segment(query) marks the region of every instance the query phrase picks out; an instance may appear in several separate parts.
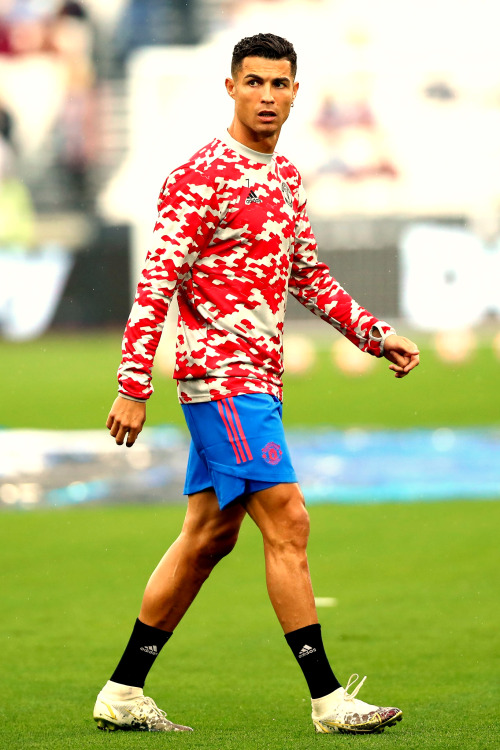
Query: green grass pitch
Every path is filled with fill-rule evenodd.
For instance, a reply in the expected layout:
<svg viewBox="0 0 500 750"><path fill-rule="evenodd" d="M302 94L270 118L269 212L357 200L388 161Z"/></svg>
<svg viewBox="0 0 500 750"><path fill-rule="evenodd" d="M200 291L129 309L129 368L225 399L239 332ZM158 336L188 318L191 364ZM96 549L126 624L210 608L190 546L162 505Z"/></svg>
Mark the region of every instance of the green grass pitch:
<svg viewBox="0 0 500 750"><path fill-rule="evenodd" d="M284 640L266 595L261 544L258 533L247 518L237 548L215 571L156 664L147 683L148 691L174 720L193 725L193 735L107 734L97 731L91 715L95 695L116 664L136 616L145 580L164 550L176 536L185 510L179 506L85 507L53 511L4 512L0 519L0 574L2 581L0 747L24 750L178 747L200 750L307 750L332 747L474 750L498 747L498 545L499 503L480 502L348 507L326 506L311 508L310 561L316 596L337 598L337 606L319 610L327 651L338 675L344 682L352 672L369 675L360 697L402 707L405 721L381 735L354 737L313 734L307 688Z"/></svg>
<svg viewBox="0 0 500 750"><path fill-rule="evenodd" d="M329 337L327 326L318 321L316 329L322 337L318 344L319 355L315 365L306 375L286 377L284 419L287 426L324 424L342 428L349 426L386 427L428 427L500 424L500 400L497 396L500 366L489 341L482 342L468 362L460 365L439 362L432 347L419 340L422 354L420 367L405 380L396 380L388 370L388 363L384 360L378 362L371 374L355 377L344 376L331 363L328 347L340 335L333 331ZM0 426L63 429L99 428L103 426L117 389L116 372L120 358L121 331L79 335L48 335L33 342L19 343L0 342L0 360L2 364L2 408L0 414ZM156 392L148 405L148 425L167 423L184 425L182 413L177 403L174 381L161 375L157 367L153 373Z"/></svg>
<svg viewBox="0 0 500 750"><path fill-rule="evenodd" d="M325 745L430 750L437 748L474 750L498 747L498 626L500 611L497 592L499 503L492 502L449 503L311 508L312 526L310 560L316 596L337 598L338 606L319 610L326 646L336 672L344 682L353 671L369 677L359 697L402 707L406 718L396 727L374 737L317 736L313 733L305 684L281 634L265 592L262 546L256 530L247 521L236 549L214 573L159 660L147 682L148 692L178 721L194 725L194 735L106 734L98 732L90 716L96 693L112 671L128 637L148 574L180 528L184 510L175 506L88 507L0 514L0 577L2 586L0 748L58 750L96 748L176 747L218 750L307 750ZM323 338L318 362L307 375L286 378L285 422L288 426L327 424L333 426L404 427L488 425L500 423L500 402L497 396L500 365L486 341L464 365L444 365L422 341L422 366L406 380L395 381L382 360L370 375L350 379L334 370ZM2 369L1 426L58 429L102 428L115 393L121 331L76 336L51 334L36 341L19 344L0 342ZM148 405L148 424L183 423L173 382L155 373L156 394Z"/></svg>

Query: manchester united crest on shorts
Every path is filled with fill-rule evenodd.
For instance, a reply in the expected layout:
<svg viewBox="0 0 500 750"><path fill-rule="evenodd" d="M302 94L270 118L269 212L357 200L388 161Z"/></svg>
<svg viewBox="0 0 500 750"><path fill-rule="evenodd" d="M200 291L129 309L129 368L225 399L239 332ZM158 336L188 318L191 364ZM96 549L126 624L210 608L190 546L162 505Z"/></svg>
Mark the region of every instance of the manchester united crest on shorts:
<svg viewBox="0 0 500 750"><path fill-rule="evenodd" d="M282 451L280 445L273 442L268 442L262 449L262 457L267 463L271 465L275 465L279 463L282 457Z"/></svg>

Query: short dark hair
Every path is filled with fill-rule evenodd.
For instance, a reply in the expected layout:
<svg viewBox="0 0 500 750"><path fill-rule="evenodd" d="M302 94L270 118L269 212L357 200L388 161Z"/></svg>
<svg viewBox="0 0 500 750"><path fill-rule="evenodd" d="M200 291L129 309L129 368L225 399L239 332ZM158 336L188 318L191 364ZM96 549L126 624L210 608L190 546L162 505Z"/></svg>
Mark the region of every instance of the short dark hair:
<svg viewBox="0 0 500 750"><path fill-rule="evenodd" d="M244 38L235 45L232 56L231 69L232 76L235 77L236 73L241 69L243 59L250 56L260 57L275 60L285 59L290 62L292 77L295 78L297 69L297 56L294 47L290 42L283 38L270 33L260 33L253 36Z"/></svg>

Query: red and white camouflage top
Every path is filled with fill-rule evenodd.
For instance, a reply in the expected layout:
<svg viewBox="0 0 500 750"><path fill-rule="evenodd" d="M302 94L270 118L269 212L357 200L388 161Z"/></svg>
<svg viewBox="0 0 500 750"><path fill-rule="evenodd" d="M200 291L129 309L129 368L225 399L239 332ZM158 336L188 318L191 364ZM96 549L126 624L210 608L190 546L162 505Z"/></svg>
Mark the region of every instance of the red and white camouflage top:
<svg viewBox="0 0 500 750"><path fill-rule="evenodd" d="M306 199L299 172L283 155L254 152L225 134L199 150L187 163L170 173L160 193L152 248L148 253L122 343L122 360L118 373L120 394L137 399L147 399L153 391L151 376L153 361L170 302L177 290L179 309L174 377L178 382L178 395L181 403L209 401L246 393L266 393L282 398L283 330L288 291L314 313L328 322L362 350L381 357L384 338L394 330L358 305L331 275L327 266L317 260L317 246L306 211Z"/></svg>

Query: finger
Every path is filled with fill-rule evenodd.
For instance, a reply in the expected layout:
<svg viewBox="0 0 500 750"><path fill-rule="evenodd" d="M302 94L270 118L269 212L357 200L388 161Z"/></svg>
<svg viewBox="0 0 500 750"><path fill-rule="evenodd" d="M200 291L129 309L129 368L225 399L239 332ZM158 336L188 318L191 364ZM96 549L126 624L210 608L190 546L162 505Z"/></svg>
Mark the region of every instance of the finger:
<svg viewBox="0 0 500 750"><path fill-rule="evenodd" d="M404 369L400 368L396 369L394 369L395 377L399 379L404 377L408 374Z"/></svg>
<svg viewBox="0 0 500 750"><path fill-rule="evenodd" d="M405 365L404 369L405 373L408 373L413 369L418 366L420 361L418 355L417 355L413 357L412 357L410 361Z"/></svg>
<svg viewBox="0 0 500 750"><path fill-rule="evenodd" d="M107 428L110 429L112 428L114 420L114 418L111 413L110 413L107 418L106 425Z"/></svg>
<svg viewBox="0 0 500 750"><path fill-rule="evenodd" d="M402 378L407 376L419 363L417 360L416 362L412 362L401 368L395 365L391 366L388 368L395 372L395 377Z"/></svg>
<svg viewBox="0 0 500 750"><path fill-rule="evenodd" d="M409 354L419 353L419 349L417 345L412 341L406 337L401 337L400 341L401 345L400 349L403 350Z"/></svg>
<svg viewBox="0 0 500 750"><path fill-rule="evenodd" d="M129 430L129 428L122 425L121 425L117 432L116 431L115 441L118 445L122 445L127 434Z"/></svg>
<svg viewBox="0 0 500 750"><path fill-rule="evenodd" d="M404 365L403 370L407 376L416 366L417 368L420 363L420 358L417 356L411 358L409 362L408 362Z"/></svg>
<svg viewBox="0 0 500 750"><path fill-rule="evenodd" d="M395 374L395 378L400 378L405 377L408 373L404 368L394 364L389 367L390 371L391 369Z"/></svg>
<svg viewBox="0 0 500 750"><path fill-rule="evenodd" d="M126 442L126 446L128 447L132 447L137 439L138 435L141 431L141 429L130 429L128 433L128 436Z"/></svg>
<svg viewBox="0 0 500 750"><path fill-rule="evenodd" d="M112 437L116 437L121 425L119 421L113 418L112 423L110 428L110 434Z"/></svg>
<svg viewBox="0 0 500 750"><path fill-rule="evenodd" d="M420 354L418 347L414 343L407 339L402 338L399 341L395 342L393 346L387 347L387 351L390 356L398 356L409 357Z"/></svg>
<svg viewBox="0 0 500 750"><path fill-rule="evenodd" d="M397 365L401 367L405 367L409 362L409 358L407 354L393 349L390 353L389 359L392 363Z"/></svg>

